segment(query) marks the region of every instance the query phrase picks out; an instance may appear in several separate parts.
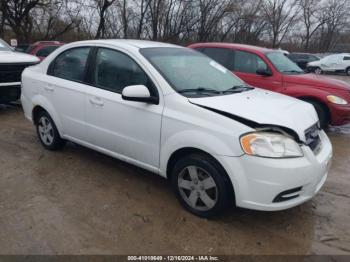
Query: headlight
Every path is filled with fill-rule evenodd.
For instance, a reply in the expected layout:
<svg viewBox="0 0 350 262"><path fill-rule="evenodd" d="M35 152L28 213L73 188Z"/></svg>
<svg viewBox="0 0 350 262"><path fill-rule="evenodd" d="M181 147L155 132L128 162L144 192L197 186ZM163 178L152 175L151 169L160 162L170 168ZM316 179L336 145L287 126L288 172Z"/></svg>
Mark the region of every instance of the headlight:
<svg viewBox="0 0 350 262"><path fill-rule="evenodd" d="M347 101L342 98L339 97L334 95L328 95L327 98L329 102L340 105L347 105L348 103Z"/></svg>
<svg viewBox="0 0 350 262"><path fill-rule="evenodd" d="M243 151L247 154L250 155L262 157L279 158L283 158L302 157L303 153L300 146L292 139L286 136L281 134L262 132L255 132L257 133L252 133L242 136L240 140Z"/></svg>

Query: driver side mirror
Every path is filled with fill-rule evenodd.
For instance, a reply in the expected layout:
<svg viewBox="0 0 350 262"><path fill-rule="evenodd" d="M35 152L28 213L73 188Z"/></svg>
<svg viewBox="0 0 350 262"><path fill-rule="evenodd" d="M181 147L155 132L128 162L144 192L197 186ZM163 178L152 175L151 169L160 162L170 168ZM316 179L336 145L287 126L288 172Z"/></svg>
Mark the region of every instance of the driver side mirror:
<svg viewBox="0 0 350 262"><path fill-rule="evenodd" d="M122 94L122 99L126 100L127 101L141 102L151 104L159 104L159 98L151 95L149 90L146 86L142 85L133 85L131 86L127 86L123 89Z"/></svg>
<svg viewBox="0 0 350 262"><path fill-rule="evenodd" d="M258 69L256 72L256 74L263 76L269 77L267 76L272 76L272 72L270 70L266 69Z"/></svg>

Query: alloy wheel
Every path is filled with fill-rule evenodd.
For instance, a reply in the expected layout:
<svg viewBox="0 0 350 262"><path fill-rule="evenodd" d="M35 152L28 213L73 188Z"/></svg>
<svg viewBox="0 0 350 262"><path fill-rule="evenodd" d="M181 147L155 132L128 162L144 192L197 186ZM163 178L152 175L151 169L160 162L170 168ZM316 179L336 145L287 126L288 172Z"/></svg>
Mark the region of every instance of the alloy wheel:
<svg viewBox="0 0 350 262"><path fill-rule="evenodd" d="M45 116L43 116L39 119L38 123L38 127L39 135L41 140L45 145L49 146L53 143L54 139L54 130L52 124L49 119Z"/></svg>
<svg viewBox="0 0 350 262"><path fill-rule="evenodd" d="M199 211L207 211L213 208L216 204L218 200L218 189L216 184L212 176L208 172L201 168L196 166L189 166L183 169L178 177L178 186L180 194L184 201L192 208Z"/></svg>

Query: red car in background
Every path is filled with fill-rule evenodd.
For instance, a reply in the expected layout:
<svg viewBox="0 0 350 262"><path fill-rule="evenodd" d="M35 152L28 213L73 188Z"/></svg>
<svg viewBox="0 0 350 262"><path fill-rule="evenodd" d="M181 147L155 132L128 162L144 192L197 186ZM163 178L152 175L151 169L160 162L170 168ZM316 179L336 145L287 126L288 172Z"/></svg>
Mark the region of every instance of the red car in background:
<svg viewBox="0 0 350 262"><path fill-rule="evenodd" d="M313 74L307 74L281 52L276 50L247 45L224 43L199 43L188 46L205 54L232 71L249 85L277 92L298 98L314 105L319 117L321 126L324 128L329 124L336 125L342 125L350 122L350 85L345 82Z"/></svg>
<svg viewBox="0 0 350 262"><path fill-rule="evenodd" d="M34 44L30 45L26 51L26 53L36 56L41 60L42 60L58 48L64 44L63 42L55 41L41 41L39 42L35 42Z"/></svg>

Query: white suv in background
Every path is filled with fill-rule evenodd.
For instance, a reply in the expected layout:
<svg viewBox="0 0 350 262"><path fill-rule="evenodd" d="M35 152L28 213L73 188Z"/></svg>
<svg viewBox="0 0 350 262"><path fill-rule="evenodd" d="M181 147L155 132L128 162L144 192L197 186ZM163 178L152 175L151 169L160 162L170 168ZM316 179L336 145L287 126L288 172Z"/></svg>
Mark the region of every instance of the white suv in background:
<svg viewBox="0 0 350 262"><path fill-rule="evenodd" d="M345 72L349 77L350 75L350 54L346 53L342 54L336 54L327 56L317 61L309 62L307 65L307 71L310 72L314 72L317 74L321 74L325 72L339 73L343 73Z"/></svg>
<svg viewBox="0 0 350 262"><path fill-rule="evenodd" d="M229 71L211 59L193 50L173 45L147 41L127 40L96 40L69 44L54 52L39 65L26 69L22 76L23 83L22 100L25 116L35 124L38 136L43 146L50 150L62 149L66 139L146 169L169 179L180 202L189 211L199 216L208 217L217 214L230 204L252 209L265 210L281 210L298 205L310 199L320 190L326 179L332 156L332 147L327 136L319 127L317 115L312 105L283 95L250 87Z"/></svg>
<svg viewBox="0 0 350 262"><path fill-rule="evenodd" d="M16 52L4 41L0 38L0 104L15 101L20 98L21 88L21 75L24 69L29 66L39 63L40 61L37 57L30 55Z"/></svg>

